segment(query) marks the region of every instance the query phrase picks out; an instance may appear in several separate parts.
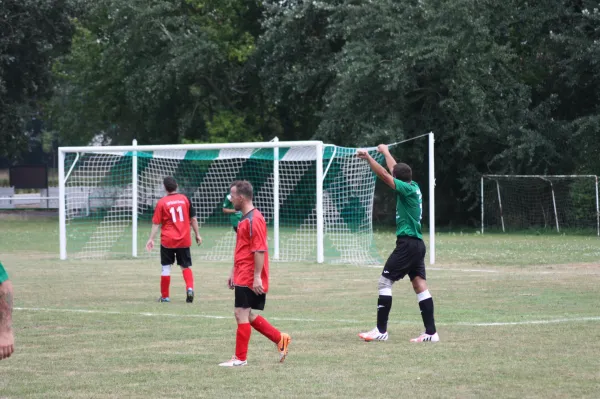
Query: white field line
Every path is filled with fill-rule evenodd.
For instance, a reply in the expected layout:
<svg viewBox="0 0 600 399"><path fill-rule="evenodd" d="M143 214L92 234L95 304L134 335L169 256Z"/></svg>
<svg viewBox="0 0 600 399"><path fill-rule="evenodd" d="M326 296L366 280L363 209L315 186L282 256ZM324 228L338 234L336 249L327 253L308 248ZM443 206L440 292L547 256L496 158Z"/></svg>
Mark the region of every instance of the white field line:
<svg viewBox="0 0 600 399"><path fill-rule="evenodd" d="M33 308L15 307L14 310L22 311L37 312L72 313L115 315L121 315L138 316L172 318L172 317L183 318L229 319L233 319L233 314L227 316L199 314L181 314L163 313L141 312L126 312L84 309L41 308ZM536 325L583 322L600 321L600 316L592 316L590 317L583 317L565 318L541 320L533 320L513 322L488 322L470 323L466 322L448 323L437 323L438 325L451 326L467 326L474 327L497 326L532 325ZM269 317L269 319L277 321L309 322L314 323L346 323L357 324L359 323L368 324L368 322L352 319L334 319L330 320L322 319L301 318ZM390 321L391 324L418 324L418 322L402 321L398 322Z"/></svg>

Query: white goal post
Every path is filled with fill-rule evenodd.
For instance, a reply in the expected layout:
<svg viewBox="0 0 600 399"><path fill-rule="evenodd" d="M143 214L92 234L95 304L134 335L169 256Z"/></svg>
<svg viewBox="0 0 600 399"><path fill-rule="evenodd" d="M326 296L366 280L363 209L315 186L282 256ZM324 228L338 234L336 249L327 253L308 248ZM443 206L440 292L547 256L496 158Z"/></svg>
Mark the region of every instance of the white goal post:
<svg viewBox="0 0 600 399"><path fill-rule="evenodd" d="M179 184L179 191L187 195L196 209L204 245L192 249L194 259L232 260L235 235L227 217L222 211L222 204L233 181L247 179L254 185L254 203L265 217L269 228L269 246L273 261L309 261L356 264L381 264L381 257L376 250L372 222L373 206L376 177L365 162L356 157L356 149L325 144L321 141L274 141L268 142L169 145L142 145L120 146L59 147L59 222L60 258L117 257L156 256L147 253L143 247L147 238L155 203L165 194L161 179L173 175ZM430 166L429 177L430 263L435 261L433 133L429 133ZM366 148L378 162L383 163L383 156L372 147Z"/></svg>
<svg viewBox="0 0 600 399"><path fill-rule="evenodd" d="M592 231L600 238L600 206L598 186L598 177L594 175L500 175L486 174L481 177L480 187L481 207L481 234L488 228L496 226L500 231L544 228L559 232L569 229Z"/></svg>

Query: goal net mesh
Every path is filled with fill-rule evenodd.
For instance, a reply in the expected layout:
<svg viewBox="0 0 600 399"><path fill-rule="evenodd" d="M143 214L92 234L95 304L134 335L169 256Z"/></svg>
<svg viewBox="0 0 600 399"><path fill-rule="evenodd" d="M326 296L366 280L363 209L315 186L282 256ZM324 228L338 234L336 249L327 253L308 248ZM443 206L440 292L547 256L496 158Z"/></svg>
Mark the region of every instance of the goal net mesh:
<svg viewBox="0 0 600 399"><path fill-rule="evenodd" d="M232 261L235 242L235 235L228 215L223 212L223 203L234 180L249 180L254 188L254 204L263 214L268 224L270 257L273 258L275 182L274 166L278 163L279 185L279 261L314 261L317 257L316 146L271 148L230 148L218 150L165 150L149 152L137 152L137 218L138 222L137 247L138 256L158 256L145 251L144 246L149 234L154 207L164 194L163 177L173 176L179 184L178 191L188 196L196 209L203 245L191 247L194 259ZM67 250L70 257L131 257L132 235L133 152L120 152L66 153L64 170L68 172L65 183ZM373 198L376 178L365 161L355 158L356 149L325 145L323 153L323 169L325 174L323 186L324 243L325 261L355 264L381 263L374 245L372 223ZM382 163L382 155L373 150L370 154Z"/></svg>
<svg viewBox="0 0 600 399"><path fill-rule="evenodd" d="M548 230L589 232L595 234L597 229L596 176L567 177L547 176L540 177L536 176L484 176L483 203L484 201L483 220L485 229L512 231L533 229L537 230L544 229Z"/></svg>

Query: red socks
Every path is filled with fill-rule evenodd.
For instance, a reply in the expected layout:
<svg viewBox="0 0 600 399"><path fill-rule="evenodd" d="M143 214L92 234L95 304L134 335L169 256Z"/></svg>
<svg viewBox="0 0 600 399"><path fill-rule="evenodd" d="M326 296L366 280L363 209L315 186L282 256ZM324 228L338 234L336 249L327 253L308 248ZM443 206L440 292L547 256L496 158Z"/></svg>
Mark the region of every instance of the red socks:
<svg viewBox="0 0 600 399"><path fill-rule="evenodd" d="M187 268L182 269L183 276L186 286L186 291L189 289L193 289L194 287L194 279L192 271L189 267Z"/></svg>
<svg viewBox="0 0 600 399"><path fill-rule="evenodd" d="M252 329L250 323L245 323L241 324L238 324L236 336L236 345L235 354L236 358L243 361L247 360L248 346L251 334Z"/></svg>
<svg viewBox="0 0 600 399"><path fill-rule="evenodd" d="M266 319L259 315L258 315L253 322L250 323L252 327L258 331L270 340L276 344L278 344L281 338L281 334L279 330L272 326Z"/></svg>
<svg viewBox="0 0 600 399"><path fill-rule="evenodd" d="M169 298L169 290L170 286L171 276L168 276L161 276L161 280L160 284L161 294L162 298ZM182 271L186 287L186 290L191 288L192 290L194 287L194 279L192 271L190 268L184 268Z"/></svg>
<svg viewBox="0 0 600 399"><path fill-rule="evenodd" d="M161 294L162 298L168 298L169 296L170 278L172 277L168 276L161 276L160 289L161 287Z"/></svg>
<svg viewBox="0 0 600 399"><path fill-rule="evenodd" d="M248 344L249 344L252 328L254 328L274 343L278 344L281 338L281 333L266 320L266 319L259 315L255 319L252 323L246 323L238 324L236 335L236 345L235 354L236 358L243 361L247 360Z"/></svg>

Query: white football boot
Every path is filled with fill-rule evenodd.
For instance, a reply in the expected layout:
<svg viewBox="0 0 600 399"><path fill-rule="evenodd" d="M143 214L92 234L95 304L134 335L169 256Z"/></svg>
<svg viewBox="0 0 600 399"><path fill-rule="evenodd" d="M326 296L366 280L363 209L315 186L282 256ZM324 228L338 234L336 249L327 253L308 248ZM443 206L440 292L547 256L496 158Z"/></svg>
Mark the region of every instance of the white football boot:
<svg viewBox="0 0 600 399"><path fill-rule="evenodd" d="M372 341L386 341L388 338L388 333L386 332L383 333L379 332L378 328L376 327L370 331L362 333L359 334L359 337L365 341L369 342Z"/></svg>

